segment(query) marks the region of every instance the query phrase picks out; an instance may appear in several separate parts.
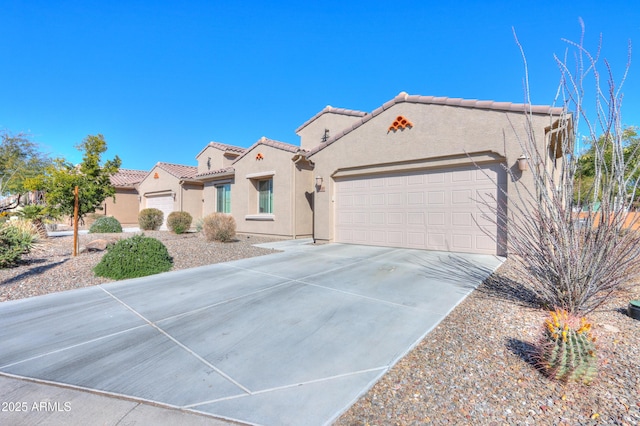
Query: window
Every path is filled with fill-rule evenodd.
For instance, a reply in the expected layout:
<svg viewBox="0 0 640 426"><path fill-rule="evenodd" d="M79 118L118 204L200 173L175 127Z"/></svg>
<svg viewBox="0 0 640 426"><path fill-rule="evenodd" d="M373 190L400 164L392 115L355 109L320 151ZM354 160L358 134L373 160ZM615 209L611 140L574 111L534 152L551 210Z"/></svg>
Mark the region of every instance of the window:
<svg viewBox="0 0 640 426"><path fill-rule="evenodd" d="M273 214L273 181L274 180L270 179L258 181L258 208L259 206L258 213L263 214Z"/></svg>
<svg viewBox="0 0 640 426"><path fill-rule="evenodd" d="M230 184L224 184L222 185L216 185L216 190L217 206L216 211L223 213L231 213L231 197Z"/></svg>

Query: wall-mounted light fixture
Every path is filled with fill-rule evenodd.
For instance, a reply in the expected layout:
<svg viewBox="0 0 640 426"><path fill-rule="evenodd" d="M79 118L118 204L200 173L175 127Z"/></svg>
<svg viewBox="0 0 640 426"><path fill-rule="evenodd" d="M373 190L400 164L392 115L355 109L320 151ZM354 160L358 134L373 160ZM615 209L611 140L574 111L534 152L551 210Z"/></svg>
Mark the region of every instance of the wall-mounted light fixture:
<svg viewBox="0 0 640 426"><path fill-rule="evenodd" d="M517 159L518 165L518 169L521 171L527 171L528 169L528 157L524 154L523 154Z"/></svg>
<svg viewBox="0 0 640 426"><path fill-rule="evenodd" d="M323 178L321 176L317 176L315 180L316 183L315 183L317 187L321 187L323 182Z"/></svg>

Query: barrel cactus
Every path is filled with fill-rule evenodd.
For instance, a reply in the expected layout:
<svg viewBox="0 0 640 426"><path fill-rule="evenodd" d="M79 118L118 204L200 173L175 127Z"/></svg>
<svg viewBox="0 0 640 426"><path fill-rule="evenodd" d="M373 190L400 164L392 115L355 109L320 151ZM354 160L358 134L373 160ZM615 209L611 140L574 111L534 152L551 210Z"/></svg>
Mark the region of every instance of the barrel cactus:
<svg viewBox="0 0 640 426"><path fill-rule="evenodd" d="M541 367L550 378L562 381L574 381L589 384L597 374L597 363L595 339L591 334L591 324L584 318L578 318L561 309L552 312L546 321L540 346L540 359Z"/></svg>

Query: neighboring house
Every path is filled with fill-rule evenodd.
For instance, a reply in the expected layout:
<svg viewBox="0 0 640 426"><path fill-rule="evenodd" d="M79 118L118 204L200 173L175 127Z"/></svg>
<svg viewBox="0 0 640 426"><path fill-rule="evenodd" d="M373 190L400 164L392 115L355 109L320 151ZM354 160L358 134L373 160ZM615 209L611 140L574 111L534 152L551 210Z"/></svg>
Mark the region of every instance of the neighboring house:
<svg viewBox="0 0 640 426"><path fill-rule="evenodd" d="M166 229L166 221L169 214L174 211L186 211L196 218L202 217L202 196L203 182L195 178L198 172L198 167L158 162L139 184L138 189L140 200L140 209L149 208L155 208L161 210L164 214L164 221L161 229Z"/></svg>
<svg viewBox="0 0 640 426"><path fill-rule="evenodd" d="M523 151L519 141L526 140L528 129L535 136L540 150L548 153L551 165L562 154L555 136L562 125L562 109L542 106L408 95L403 92L370 113L328 106L295 130L301 140L299 146L262 138L247 149L215 142L209 143L196 157L198 167L158 163L138 185L140 208L156 207L167 215L172 211L188 211L196 220L213 212L228 213L235 218L238 232L294 238L309 237L322 241L506 255L506 230L496 226L495 211L508 209L506 194L514 192L515 180L533 189L531 173L520 172L517 165Z"/></svg>
<svg viewBox="0 0 640 426"><path fill-rule="evenodd" d="M138 221L139 201L137 186L144 178L148 173L148 171L125 169L120 169L117 174L110 177L111 183L115 188L115 196L107 198L102 205L102 209L95 212L98 215L113 216L122 224L126 226L137 226Z"/></svg>

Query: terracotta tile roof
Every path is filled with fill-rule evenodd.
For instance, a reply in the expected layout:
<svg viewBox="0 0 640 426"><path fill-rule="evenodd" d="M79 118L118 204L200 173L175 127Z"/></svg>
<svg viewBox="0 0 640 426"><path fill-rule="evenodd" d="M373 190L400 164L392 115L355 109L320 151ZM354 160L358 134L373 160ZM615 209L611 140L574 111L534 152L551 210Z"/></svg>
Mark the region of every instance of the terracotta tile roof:
<svg viewBox="0 0 640 426"><path fill-rule="evenodd" d="M245 152L234 161L234 163L238 161L242 158L248 153L256 146L263 145L272 147L289 152L294 153L302 152L306 153L307 151L303 150L298 146L294 145L269 139L263 136L258 141L248 148L247 148Z"/></svg>
<svg viewBox="0 0 640 426"><path fill-rule="evenodd" d="M208 147L213 147L226 152L238 154L239 155L245 152L245 148L243 148L231 145L221 143L217 142L211 141L196 155L196 158L200 156L206 149Z"/></svg>
<svg viewBox="0 0 640 426"><path fill-rule="evenodd" d="M329 105L327 105L324 109L319 112L296 129L295 132L297 133L305 127L307 126L324 114L327 113L331 113L350 116L362 117L368 114L365 112L354 110L339 108L335 108Z"/></svg>
<svg viewBox="0 0 640 426"><path fill-rule="evenodd" d="M227 167L221 169L209 171L202 173L197 174L195 177L199 179L202 178L214 177L220 175L234 174L236 170L232 167Z"/></svg>
<svg viewBox="0 0 640 426"><path fill-rule="evenodd" d="M370 114L365 115L351 126L339 132L324 143L312 149L308 153L308 157L313 155L378 115L392 107L396 104L403 102L436 105L441 105L490 110L539 114L550 114L559 115L564 112L563 108L540 105L530 105L526 104L505 102L483 101L468 99L429 96L409 95L405 92L401 93L375 110Z"/></svg>
<svg viewBox="0 0 640 426"><path fill-rule="evenodd" d="M114 175L110 177L111 184L116 187L131 187L140 182L145 178L148 173L148 171L128 169L119 169L119 171Z"/></svg>
<svg viewBox="0 0 640 426"><path fill-rule="evenodd" d="M157 162L156 166L166 171L172 175L180 179L193 179L197 174L197 167L175 164L161 162Z"/></svg>

